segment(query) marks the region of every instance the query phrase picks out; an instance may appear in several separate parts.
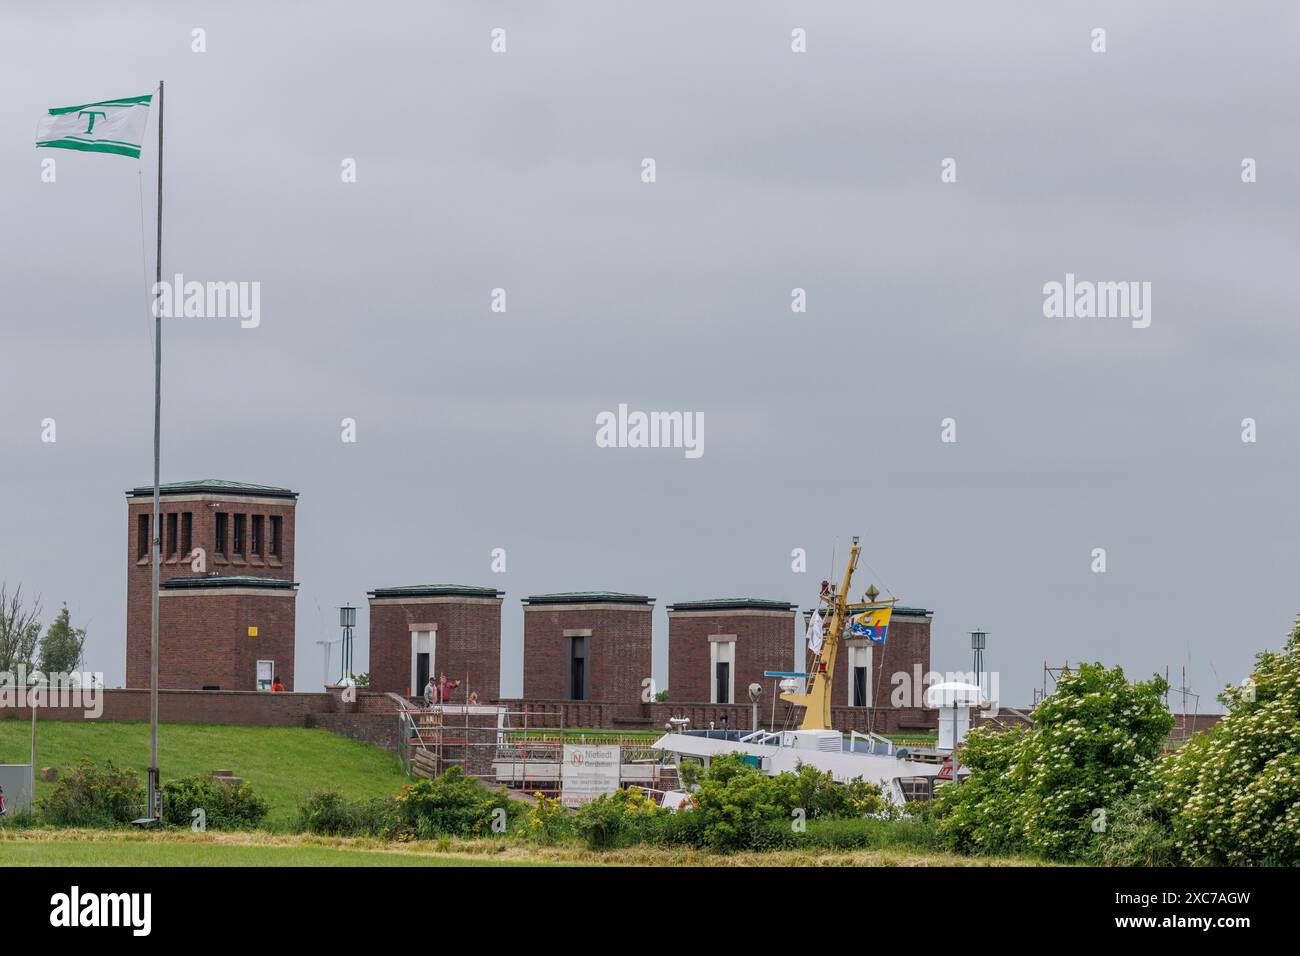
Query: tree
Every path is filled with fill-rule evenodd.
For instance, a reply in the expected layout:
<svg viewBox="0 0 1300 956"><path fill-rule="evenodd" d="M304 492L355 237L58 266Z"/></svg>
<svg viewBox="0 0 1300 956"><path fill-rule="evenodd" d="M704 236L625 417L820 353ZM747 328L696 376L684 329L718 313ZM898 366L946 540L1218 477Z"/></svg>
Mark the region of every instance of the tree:
<svg viewBox="0 0 1300 956"><path fill-rule="evenodd" d="M41 610L39 597L29 607L23 597L21 584L10 594L5 584L0 583L0 672L14 673L20 666L30 671L40 634L39 618Z"/></svg>
<svg viewBox="0 0 1300 956"><path fill-rule="evenodd" d="M1148 681L1129 685L1120 668L1107 669L1098 664L1087 664L1058 683L1056 693L1045 699L1032 714L1038 726L1036 759L1029 765L1025 805L1025 832L1030 848L1050 858L1067 859L1080 856L1106 827L1120 800L1133 790L1137 783L1151 773L1174 723L1162 700L1169 684L1156 674Z"/></svg>
<svg viewBox="0 0 1300 956"><path fill-rule="evenodd" d="M1122 670L1093 663L1059 680L1056 691L1033 711L1034 730L1019 733L980 728L967 735L961 761L973 770L966 784L943 787L938 797L943 817L940 826L947 842L955 848L988 852L1022 849L1051 859L1078 859L1087 854L1121 801L1152 771L1173 722L1161 699L1168 685L1160 676L1134 684L1127 683Z"/></svg>
<svg viewBox="0 0 1300 956"><path fill-rule="evenodd" d="M83 657L86 632L85 628L73 628L70 622L70 613L65 603L54 622L50 625L41 641L39 650L40 668L47 676L58 673L72 673L79 668Z"/></svg>
<svg viewBox="0 0 1300 956"><path fill-rule="evenodd" d="M959 763L970 771L969 777L959 787L949 784L941 787L935 797L943 813L940 829L947 845L952 849L966 853L1014 853L1023 849L1024 836L1020 805L1021 795L1025 788L1025 757L1029 751L1028 739L1033 733L1027 728L1015 726L1001 731L988 727L970 732L964 740Z"/></svg>
<svg viewBox="0 0 1300 956"><path fill-rule="evenodd" d="M1211 732L1197 736L1163 763L1158 773L1158 808L1171 819L1176 846L1186 862L1206 864L1295 866L1300 864L1300 622L1296 624L1280 652L1265 651L1256 655L1256 669L1240 687L1228 687L1218 698L1230 711Z"/></svg>

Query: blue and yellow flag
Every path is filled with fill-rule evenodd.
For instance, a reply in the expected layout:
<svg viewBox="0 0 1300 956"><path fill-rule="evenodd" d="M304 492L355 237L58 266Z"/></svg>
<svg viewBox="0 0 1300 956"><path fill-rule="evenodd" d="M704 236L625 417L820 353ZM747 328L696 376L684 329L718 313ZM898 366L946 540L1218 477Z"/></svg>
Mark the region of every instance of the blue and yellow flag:
<svg viewBox="0 0 1300 956"><path fill-rule="evenodd" d="M848 629L849 635L853 637L864 637L876 644L885 644L893 607L870 608L851 618Z"/></svg>

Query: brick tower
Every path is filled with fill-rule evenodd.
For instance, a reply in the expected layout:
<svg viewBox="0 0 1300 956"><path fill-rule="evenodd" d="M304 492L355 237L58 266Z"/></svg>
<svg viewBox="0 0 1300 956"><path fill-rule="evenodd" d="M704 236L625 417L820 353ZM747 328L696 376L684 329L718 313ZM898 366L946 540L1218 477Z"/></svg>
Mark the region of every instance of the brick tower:
<svg viewBox="0 0 1300 956"><path fill-rule="evenodd" d="M524 698L532 699L590 700L616 703L620 714L632 716L639 714L643 693L651 676L653 597L611 592L581 592L529 596L524 601Z"/></svg>
<svg viewBox="0 0 1300 956"><path fill-rule="evenodd" d="M170 483L161 487L161 527L159 673L160 689L268 690L270 677L279 676L287 690L293 690L295 638L294 525L297 493L284 488L217 480ZM127 687L144 688L150 685L152 486L128 490Z"/></svg>
<svg viewBox="0 0 1300 956"><path fill-rule="evenodd" d="M501 607L504 593L491 588L443 584L379 588L369 593L370 629L369 633L370 691L420 696L429 677L445 672L450 680L462 681L451 701L461 704L475 691L481 704L493 703L499 696L501 656Z"/></svg>
<svg viewBox="0 0 1300 956"><path fill-rule="evenodd" d="M703 702L717 704L749 703L748 688L752 682L770 688L776 678L763 678L764 671L791 671L795 669L795 631L797 606L783 601L749 598L727 598L682 602L669 606L669 699L674 702Z"/></svg>

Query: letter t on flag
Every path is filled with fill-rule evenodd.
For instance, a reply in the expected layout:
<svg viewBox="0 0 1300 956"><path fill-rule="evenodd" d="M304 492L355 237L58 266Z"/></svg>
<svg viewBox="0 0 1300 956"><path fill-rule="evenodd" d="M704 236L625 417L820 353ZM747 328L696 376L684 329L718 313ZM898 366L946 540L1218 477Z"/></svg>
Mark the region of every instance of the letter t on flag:
<svg viewBox="0 0 1300 956"><path fill-rule="evenodd" d="M113 153L139 159L152 95L115 99L76 106L51 108L37 126L36 148L61 148L92 152Z"/></svg>

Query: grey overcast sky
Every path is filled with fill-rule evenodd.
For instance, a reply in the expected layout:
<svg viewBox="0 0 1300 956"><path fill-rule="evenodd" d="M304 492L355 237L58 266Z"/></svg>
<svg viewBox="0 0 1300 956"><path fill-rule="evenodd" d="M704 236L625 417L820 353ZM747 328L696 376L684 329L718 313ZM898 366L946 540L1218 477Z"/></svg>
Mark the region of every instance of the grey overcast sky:
<svg viewBox="0 0 1300 956"><path fill-rule="evenodd" d="M242 330L236 320L178 320L164 325L164 481L221 477L296 489L299 688L317 685L320 639L337 637L335 607L380 586L454 581L503 589L503 693L522 689L522 596L543 591L617 589L655 596L655 676L666 681L666 604L738 594L814 603L817 585L860 533L873 578L908 604L932 608L935 668L969 668L968 630L984 627L1004 703L1027 704L1045 661L1104 660L1135 677L1185 664L1207 710L1220 684L1245 676L1256 650L1279 645L1297 610L1297 258L1300 253L1300 7L1292 3L664 3L9 3L0 18L0 317L0 579L43 597L47 623L63 601L90 630L87 663L115 686L124 679L126 489L151 481L151 336L142 259L141 188L151 278L154 150L131 158L34 149L34 127L46 108L166 89L165 276L261 282L261 326ZM704 413L705 451L597 448L595 415L618 407ZM1045 318L1042 286L1069 273L1086 280L1151 282L1151 320ZM807 548L809 572L791 573L791 549ZM342 418L357 420L357 444L340 441ZM507 574L489 571L495 547L507 549ZM507 289L508 313L488 308L495 287ZM944 158L957 159L957 183L939 181ZM57 443L41 443L42 419L57 420ZM40 160L53 156L58 182L42 183ZM807 313L791 312L793 288L807 289ZM807 30L807 53L791 52L792 29ZM1242 183L1243 158L1257 160L1258 182ZM657 183L641 182L643 158L657 161ZM946 417L956 419L957 443L939 441ZM357 160L358 182L340 181L345 158ZM1258 442L1242 443L1245 417L1257 420ZM496 27L506 30L507 53L489 50ZM1107 549L1107 573L1090 570L1097 547ZM206 53L191 52L193 29L206 30ZM1091 52L1095 27L1106 29L1106 53ZM364 613L356 663L366 668Z"/></svg>

